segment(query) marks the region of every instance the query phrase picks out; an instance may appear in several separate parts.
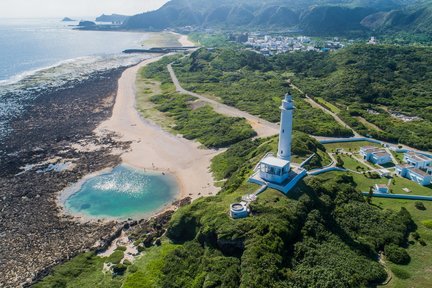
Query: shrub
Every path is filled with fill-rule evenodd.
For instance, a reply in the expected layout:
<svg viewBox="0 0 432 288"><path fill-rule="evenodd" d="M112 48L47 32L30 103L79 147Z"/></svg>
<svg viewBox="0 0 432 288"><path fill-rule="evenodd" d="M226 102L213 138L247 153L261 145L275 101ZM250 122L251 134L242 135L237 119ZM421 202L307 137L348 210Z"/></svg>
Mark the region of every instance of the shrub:
<svg viewBox="0 0 432 288"><path fill-rule="evenodd" d="M413 239L418 240L421 238L419 234L420 233L414 232L412 234L411 232L411 237L412 235Z"/></svg>
<svg viewBox="0 0 432 288"><path fill-rule="evenodd" d="M396 264L408 264L410 261L410 257L406 250L394 244L390 244L385 246L384 252L387 258L392 262Z"/></svg>
<svg viewBox="0 0 432 288"><path fill-rule="evenodd" d="M426 228L431 229L432 229L432 220L425 220L421 222Z"/></svg>
<svg viewBox="0 0 432 288"><path fill-rule="evenodd" d="M410 273L403 269L399 267L392 267L391 270L392 272L397 278L402 279L409 279L411 277Z"/></svg>
<svg viewBox="0 0 432 288"><path fill-rule="evenodd" d="M426 246L427 245L425 241L422 239L420 239L419 242L422 246Z"/></svg>
<svg viewBox="0 0 432 288"><path fill-rule="evenodd" d="M123 275L127 268L127 266L122 264L118 264L113 267L113 273L117 275Z"/></svg>
<svg viewBox="0 0 432 288"><path fill-rule="evenodd" d="M416 202L415 203L415 207L419 210L426 210L426 208L423 203L423 202L418 201Z"/></svg>
<svg viewBox="0 0 432 288"><path fill-rule="evenodd" d="M118 246L115 250L119 251L123 251L123 252L127 250L127 247L123 246Z"/></svg>
<svg viewBox="0 0 432 288"><path fill-rule="evenodd" d="M132 264L129 260L125 259L123 262L124 265L128 266Z"/></svg>
<svg viewBox="0 0 432 288"><path fill-rule="evenodd" d="M138 268L134 265L132 265L128 267L128 271L131 273L134 273L138 271Z"/></svg>
<svg viewBox="0 0 432 288"><path fill-rule="evenodd" d="M115 264L119 264L122 259L123 259L124 253L123 251L116 250L107 258L106 262L112 263Z"/></svg>

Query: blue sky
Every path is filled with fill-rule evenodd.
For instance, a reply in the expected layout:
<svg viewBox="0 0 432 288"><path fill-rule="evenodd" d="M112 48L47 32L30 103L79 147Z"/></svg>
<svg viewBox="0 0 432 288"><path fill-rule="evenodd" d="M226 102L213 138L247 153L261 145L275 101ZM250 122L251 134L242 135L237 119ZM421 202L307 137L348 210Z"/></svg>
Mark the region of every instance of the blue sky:
<svg viewBox="0 0 432 288"><path fill-rule="evenodd" d="M136 14L147 11L154 10L158 8L169 0L0 0L0 18L14 18L37 17L74 17L97 16L103 13L108 14L114 13L130 15Z"/></svg>

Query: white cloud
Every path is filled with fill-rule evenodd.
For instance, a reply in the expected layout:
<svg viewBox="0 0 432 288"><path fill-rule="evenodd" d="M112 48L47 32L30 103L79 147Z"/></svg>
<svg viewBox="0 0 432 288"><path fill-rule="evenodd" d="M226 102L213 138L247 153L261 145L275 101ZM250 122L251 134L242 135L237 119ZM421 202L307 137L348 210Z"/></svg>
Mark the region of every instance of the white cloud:
<svg viewBox="0 0 432 288"><path fill-rule="evenodd" d="M154 10L158 8L169 0L0 0L0 18L7 18L41 17L69 17L98 16L103 13L108 14L116 13L119 14L131 15L141 13L147 11Z"/></svg>

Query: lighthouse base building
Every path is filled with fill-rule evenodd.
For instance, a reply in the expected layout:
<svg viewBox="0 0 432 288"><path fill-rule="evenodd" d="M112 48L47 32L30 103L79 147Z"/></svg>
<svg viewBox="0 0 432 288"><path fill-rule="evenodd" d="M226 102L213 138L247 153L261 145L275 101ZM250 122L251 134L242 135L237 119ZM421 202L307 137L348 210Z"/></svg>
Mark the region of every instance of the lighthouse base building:
<svg viewBox="0 0 432 288"><path fill-rule="evenodd" d="M307 172L306 170L298 166L292 165L291 160L292 127L293 121L293 112L295 108L293 104L292 97L288 92L285 96L281 106L281 117L279 139L278 152L276 156L271 153L267 153L255 168L254 173L249 179L250 182L278 190L284 193L288 193L302 178L306 176Z"/></svg>

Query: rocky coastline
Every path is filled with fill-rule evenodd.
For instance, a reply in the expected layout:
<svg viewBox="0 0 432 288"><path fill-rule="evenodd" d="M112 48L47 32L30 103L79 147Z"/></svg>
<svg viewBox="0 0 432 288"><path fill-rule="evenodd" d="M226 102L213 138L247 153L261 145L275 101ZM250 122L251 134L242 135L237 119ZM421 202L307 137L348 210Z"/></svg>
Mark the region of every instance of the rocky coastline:
<svg viewBox="0 0 432 288"><path fill-rule="evenodd" d="M30 282L49 267L65 261L80 252L89 249L97 242L106 243L124 228L125 223L107 222L79 222L69 216L62 216L56 204L57 192L74 183L87 174L118 165L120 161L120 152L129 149L130 142L119 142L113 134L95 135L93 131L99 123L110 117L114 103L119 79L125 68L95 72L86 80L68 84L54 91L45 92L37 97L27 111L12 122L13 133L0 142L0 233L0 269L0 287L18 287Z"/></svg>

